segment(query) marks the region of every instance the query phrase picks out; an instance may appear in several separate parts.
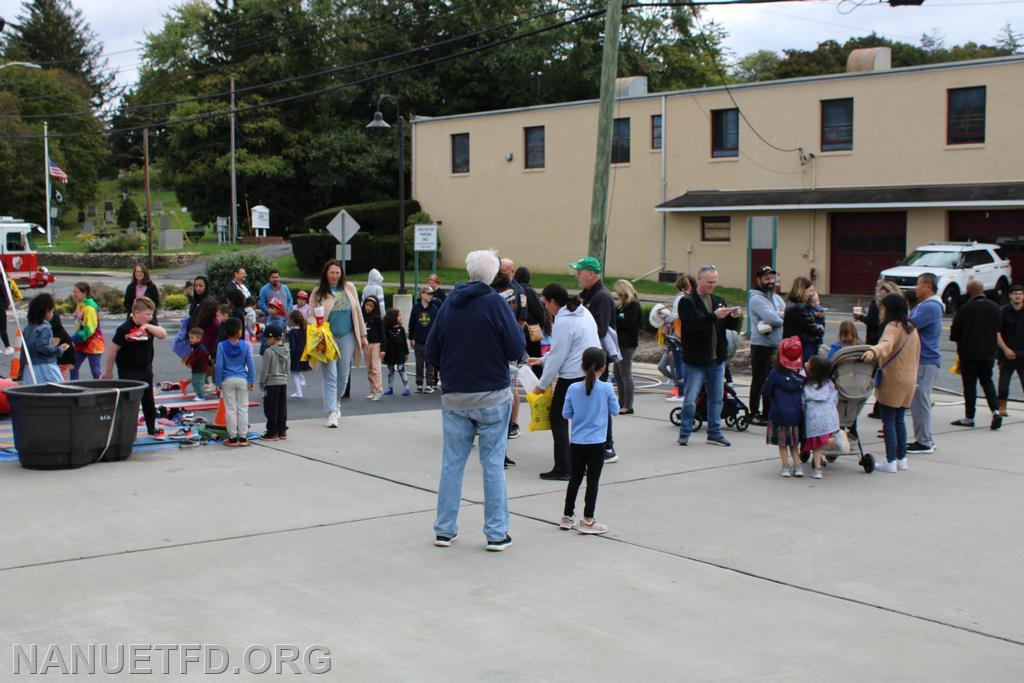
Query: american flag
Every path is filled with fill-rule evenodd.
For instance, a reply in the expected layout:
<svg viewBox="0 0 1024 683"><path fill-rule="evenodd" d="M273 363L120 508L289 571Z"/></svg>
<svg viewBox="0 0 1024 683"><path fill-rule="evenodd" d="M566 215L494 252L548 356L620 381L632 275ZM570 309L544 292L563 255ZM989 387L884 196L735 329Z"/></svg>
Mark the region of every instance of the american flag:
<svg viewBox="0 0 1024 683"><path fill-rule="evenodd" d="M50 159L49 162L49 170L50 176L59 180L66 184L68 183L68 175L57 163Z"/></svg>

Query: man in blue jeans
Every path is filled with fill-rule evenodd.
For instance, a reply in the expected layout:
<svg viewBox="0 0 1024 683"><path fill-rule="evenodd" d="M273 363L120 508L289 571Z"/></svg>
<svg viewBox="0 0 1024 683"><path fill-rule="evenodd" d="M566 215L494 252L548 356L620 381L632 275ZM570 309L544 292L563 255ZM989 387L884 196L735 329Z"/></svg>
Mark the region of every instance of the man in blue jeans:
<svg viewBox="0 0 1024 683"><path fill-rule="evenodd" d="M489 286L498 272L499 261L494 251L474 251L465 258L469 282L456 286L448 295L445 305L436 313L425 347L426 361L440 370L442 378L443 458L434 528L436 546L448 548L458 535L457 519L460 508L463 474L475 437L479 435L479 455L483 473L484 497L484 530L488 551L502 551L513 542L508 533L509 518L504 466L512 404L509 388L509 363L521 360L525 351L525 337L505 299Z"/></svg>
<svg viewBox="0 0 1024 683"><path fill-rule="evenodd" d="M721 424L725 362L727 352L726 329L739 330L741 310L739 306L728 307L724 299L713 294L718 281L717 267L705 264L698 272L696 289L679 302L679 314L683 328L684 382L685 390L679 435L676 444L687 447L692 430L697 398L702 386L707 385L707 444L728 447L732 444L722 435Z"/></svg>

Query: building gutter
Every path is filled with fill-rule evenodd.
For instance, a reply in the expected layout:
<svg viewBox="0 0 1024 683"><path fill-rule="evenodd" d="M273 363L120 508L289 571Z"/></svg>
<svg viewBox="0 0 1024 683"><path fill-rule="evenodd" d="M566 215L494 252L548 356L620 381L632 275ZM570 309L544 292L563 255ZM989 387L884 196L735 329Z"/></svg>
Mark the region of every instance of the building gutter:
<svg viewBox="0 0 1024 683"><path fill-rule="evenodd" d="M793 211L816 210L899 209L920 208L983 208L1006 207L1024 207L1024 200L998 200L992 201L974 200L970 201L879 203L830 203L808 204L770 204L681 207L668 207L654 208L657 213L695 213L753 211Z"/></svg>

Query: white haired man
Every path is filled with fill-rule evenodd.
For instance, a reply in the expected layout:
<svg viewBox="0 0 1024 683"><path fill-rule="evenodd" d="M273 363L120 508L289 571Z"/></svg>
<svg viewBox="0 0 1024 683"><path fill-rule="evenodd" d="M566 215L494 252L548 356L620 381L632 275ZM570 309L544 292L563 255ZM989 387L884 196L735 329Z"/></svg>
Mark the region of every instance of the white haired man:
<svg viewBox="0 0 1024 683"><path fill-rule="evenodd" d="M426 360L440 371L445 380L442 386L443 458L435 523L435 546L448 547L458 534L457 519L461 504L461 492L464 470L475 436L479 436L479 455L483 472L484 498L484 531L489 551L502 551L513 542L508 534L509 518L504 466L512 399L509 389L509 363L521 359L525 350L525 338L506 301L489 286L498 272L499 262L493 251L474 251L465 258L469 282L455 287L436 316L426 343Z"/></svg>

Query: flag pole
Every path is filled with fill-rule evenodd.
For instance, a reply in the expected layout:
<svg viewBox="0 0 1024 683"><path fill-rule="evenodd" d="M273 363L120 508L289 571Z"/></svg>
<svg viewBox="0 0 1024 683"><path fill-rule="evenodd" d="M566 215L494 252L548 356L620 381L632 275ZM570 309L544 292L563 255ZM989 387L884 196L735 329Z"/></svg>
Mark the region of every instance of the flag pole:
<svg viewBox="0 0 1024 683"><path fill-rule="evenodd" d="M45 176L46 198L46 226L47 246L52 248L51 223L51 192L50 169L50 161L48 151L48 124L44 120L43 124L44 128L44 154Z"/></svg>

